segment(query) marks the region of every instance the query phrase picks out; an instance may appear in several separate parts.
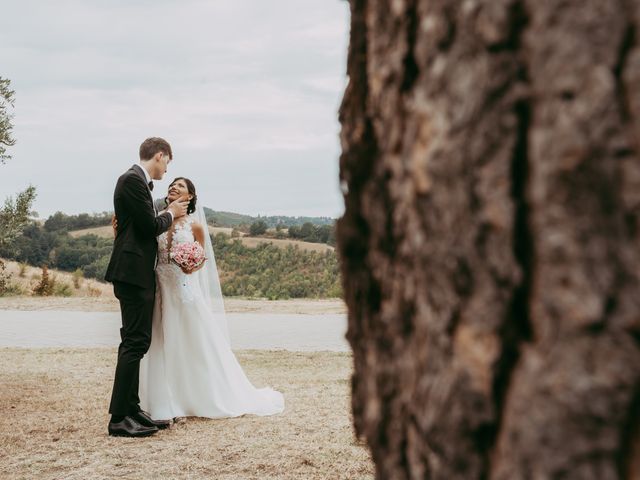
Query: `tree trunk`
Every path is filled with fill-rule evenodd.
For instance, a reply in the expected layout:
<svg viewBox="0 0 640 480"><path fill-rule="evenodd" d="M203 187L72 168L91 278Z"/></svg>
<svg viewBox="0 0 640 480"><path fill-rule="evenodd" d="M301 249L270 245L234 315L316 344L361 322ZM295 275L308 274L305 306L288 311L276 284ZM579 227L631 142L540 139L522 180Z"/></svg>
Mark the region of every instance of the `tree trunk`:
<svg viewBox="0 0 640 480"><path fill-rule="evenodd" d="M341 108L341 183L347 209L338 224L338 242L349 314L348 339L354 351L353 408L356 431L370 446L379 479L640 479L640 0L379 0L351 0L351 39L348 62L349 82Z"/></svg>

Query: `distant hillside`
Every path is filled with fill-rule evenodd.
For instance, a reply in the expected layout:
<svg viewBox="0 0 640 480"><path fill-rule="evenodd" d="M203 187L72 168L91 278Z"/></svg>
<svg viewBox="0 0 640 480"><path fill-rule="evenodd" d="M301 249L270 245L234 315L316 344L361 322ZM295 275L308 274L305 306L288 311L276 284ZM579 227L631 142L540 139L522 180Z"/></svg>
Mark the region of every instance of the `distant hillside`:
<svg viewBox="0 0 640 480"><path fill-rule="evenodd" d="M254 221L254 217L237 213L220 211L215 211L207 207L204 207L205 214L208 223L224 227L235 227L244 224L250 224Z"/></svg>
<svg viewBox="0 0 640 480"><path fill-rule="evenodd" d="M315 225L332 225L336 219L329 217L307 217L299 216L295 217L289 216L250 216L231 212L215 211L206 207L204 207L205 213L208 222L223 227L236 227L243 224L247 225L260 220L265 222L269 228L273 228L279 225L286 227L293 226L301 226L306 223L311 223Z"/></svg>
<svg viewBox="0 0 640 480"><path fill-rule="evenodd" d="M241 225L249 225L257 221L264 221L269 228L275 228L278 224L284 227L301 226L308 222L316 226L333 225L335 219L328 217L303 217L281 216L252 216L231 212L217 211L204 207L208 223L217 227L237 227ZM95 213L91 214L83 213L75 215L68 215L61 212L57 212L44 220L44 228L48 231L56 231L63 230L72 231L110 225L112 212Z"/></svg>
<svg viewBox="0 0 640 480"><path fill-rule="evenodd" d="M278 247L285 248L289 246L297 247L304 251L324 252L335 250L332 246L322 243L315 243L298 240L254 237L248 237L239 231L237 240L247 247L256 247L261 244L266 244L270 243ZM109 239L113 239L113 232L112 228L109 224L108 226L88 228L79 230L74 230L67 233L73 238L80 238L87 235L94 235L100 238ZM209 224L209 234L214 235L221 233L231 237L231 227L214 227Z"/></svg>
<svg viewBox="0 0 640 480"><path fill-rule="evenodd" d="M232 229L228 227L213 227L209 225L221 279L223 293L227 296L240 296L279 299L312 297L317 298L337 297L341 295L341 288L337 254L330 245L282 238L251 237L245 236L231 237ZM113 232L111 226L90 227L70 232L63 228L50 232L43 226L35 222L26 226L21 234L11 245L0 247L0 257L37 267L46 265L51 269L67 272L66 277L59 276L58 290L60 295L72 295L76 293L69 285L69 279L82 278L103 279L111 254L113 243ZM28 292L33 289L32 283L37 282L37 272L26 267L13 265L22 283L13 285L11 290L14 294Z"/></svg>

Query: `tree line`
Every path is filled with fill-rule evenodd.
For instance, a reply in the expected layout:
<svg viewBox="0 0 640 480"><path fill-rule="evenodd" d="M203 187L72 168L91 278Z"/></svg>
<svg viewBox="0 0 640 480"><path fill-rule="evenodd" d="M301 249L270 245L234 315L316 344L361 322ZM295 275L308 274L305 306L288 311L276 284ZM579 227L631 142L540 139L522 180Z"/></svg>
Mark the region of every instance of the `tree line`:
<svg viewBox="0 0 640 480"><path fill-rule="evenodd" d="M59 211L47 218L47 219L44 223L44 229L50 232L62 230L70 231L101 226L105 226L111 224L112 212L105 212L93 214L83 213L75 215L67 215Z"/></svg>
<svg viewBox="0 0 640 480"><path fill-rule="evenodd" d="M287 238L315 243L324 243L335 246L335 234L334 221L326 217L295 217L276 216L272 217L260 217L251 223L242 223L236 226L237 230L247 233L253 236L269 236L269 229L275 229L275 234L270 235L275 238ZM48 217L44 223L44 229L49 232L65 230L69 232L76 230L110 225L113 212L106 212L90 214L86 213L69 215L59 211ZM210 213L206 216L208 222L217 226L224 225L215 221L215 212L207 209ZM233 215L244 220L254 218L228 213L228 217ZM301 224L295 223L300 219L312 219ZM331 223L321 223L325 221L331 220Z"/></svg>
<svg viewBox="0 0 640 480"><path fill-rule="evenodd" d="M268 228L299 226L307 223L311 223L315 225L331 225L336 221L333 218L324 216L317 217L301 216L287 216L283 215L261 216L262 215L255 216L245 215L231 212L217 211L204 207L205 215L209 224L221 227L235 227L248 226L255 222L264 222Z"/></svg>
<svg viewBox="0 0 640 480"><path fill-rule="evenodd" d="M335 224L327 224L317 225L310 222L307 222L302 225L294 225L290 226L285 230L284 226L279 224L275 228L275 232L269 230L268 224L260 219L250 225L247 232L252 236L264 236L270 238L277 238L282 239L286 238L314 243L323 243L335 246Z"/></svg>

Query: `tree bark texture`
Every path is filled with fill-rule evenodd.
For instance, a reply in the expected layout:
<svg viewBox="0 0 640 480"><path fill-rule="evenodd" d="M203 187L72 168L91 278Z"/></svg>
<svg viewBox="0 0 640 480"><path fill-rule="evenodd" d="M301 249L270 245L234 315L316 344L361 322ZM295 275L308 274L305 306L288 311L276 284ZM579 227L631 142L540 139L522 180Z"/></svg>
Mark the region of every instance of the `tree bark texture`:
<svg viewBox="0 0 640 480"><path fill-rule="evenodd" d="M351 33L348 63L349 82L341 108L341 180L346 210L338 225L338 243L349 315L348 339L354 351L353 406L355 428L371 449L379 479L640 479L640 0L351 0Z"/></svg>

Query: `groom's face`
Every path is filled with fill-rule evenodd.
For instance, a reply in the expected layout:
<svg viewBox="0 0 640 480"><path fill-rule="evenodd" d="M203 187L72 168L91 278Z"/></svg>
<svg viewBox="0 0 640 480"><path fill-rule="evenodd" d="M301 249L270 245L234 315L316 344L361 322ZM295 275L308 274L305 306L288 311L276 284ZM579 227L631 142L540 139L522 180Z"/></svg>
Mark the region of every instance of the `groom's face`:
<svg viewBox="0 0 640 480"><path fill-rule="evenodd" d="M168 165L172 160L167 153L159 152L154 156L154 173L153 180L162 180L163 176L167 171Z"/></svg>

